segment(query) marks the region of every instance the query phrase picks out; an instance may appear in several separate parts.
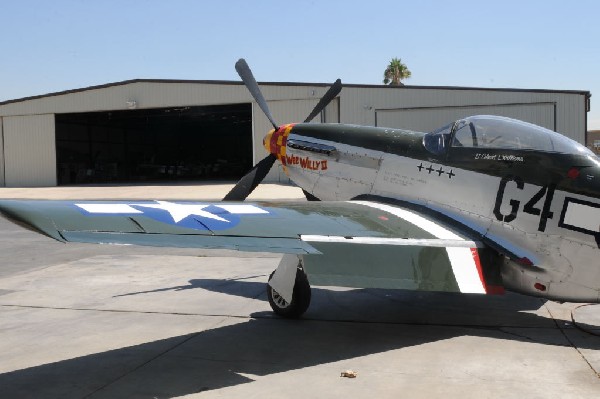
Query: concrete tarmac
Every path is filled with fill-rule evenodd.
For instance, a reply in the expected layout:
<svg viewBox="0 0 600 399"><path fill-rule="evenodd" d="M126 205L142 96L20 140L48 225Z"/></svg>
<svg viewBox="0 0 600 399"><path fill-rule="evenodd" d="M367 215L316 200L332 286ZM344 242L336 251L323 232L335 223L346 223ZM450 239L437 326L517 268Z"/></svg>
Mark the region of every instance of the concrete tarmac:
<svg viewBox="0 0 600 399"><path fill-rule="evenodd" d="M280 259L278 254L250 253L216 250L190 250L78 244L62 244L0 219L0 398L236 398L333 398L600 398L600 305L561 304L509 293L503 297L314 287L311 307L301 320L283 320L272 315L265 294L265 281ZM0 198L51 198L220 199L231 185L171 186L74 187L31 189L0 189ZM253 199L303 199L301 191L290 186L262 185ZM356 379L339 377L345 369L357 372Z"/></svg>

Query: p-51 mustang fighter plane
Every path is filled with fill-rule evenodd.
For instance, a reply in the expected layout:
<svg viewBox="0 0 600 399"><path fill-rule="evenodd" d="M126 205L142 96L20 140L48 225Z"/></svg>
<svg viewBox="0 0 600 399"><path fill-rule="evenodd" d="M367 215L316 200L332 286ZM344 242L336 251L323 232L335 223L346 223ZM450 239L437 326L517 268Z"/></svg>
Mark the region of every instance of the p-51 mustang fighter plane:
<svg viewBox="0 0 600 399"><path fill-rule="evenodd" d="M504 289L561 301L600 302L600 160L585 147L555 132L528 123L497 116L471 116L428 133L352 125L308 123L341 91L341 81L336 81L303 123L277 125L245 60L235 63L238 73L274 128L263 140L269 154L235 185L222 202L210 203L171 201L0 201L0 210L8 217L60 241L130 244L159 246L223 248L284 253L267 286L269 302L276 313L286 317L299 317L310 304L310 285L386 288L488 294L503 293ZM291 180L303 189L310 202L242 203L278 160Z"/></svg>

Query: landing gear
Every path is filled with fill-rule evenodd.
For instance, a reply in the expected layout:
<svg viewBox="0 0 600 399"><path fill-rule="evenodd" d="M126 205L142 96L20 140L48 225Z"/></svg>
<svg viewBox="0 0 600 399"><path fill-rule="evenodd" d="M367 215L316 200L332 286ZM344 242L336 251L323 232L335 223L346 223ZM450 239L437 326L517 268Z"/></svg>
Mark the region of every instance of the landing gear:
<svg viewBox="0 0 600 399"><path fill-rule="evenodd" d="M311 289L306 275L302 269L299 266L296 271L295 281L293 289L293 293L291 302L287 302L283 297L268 284L267 287L267 294L270 305L274 312L280 316L287 318L298 318L307 310L310 304L311 296ZM272 272L269 278L270 281L275 272Z"/></svg>

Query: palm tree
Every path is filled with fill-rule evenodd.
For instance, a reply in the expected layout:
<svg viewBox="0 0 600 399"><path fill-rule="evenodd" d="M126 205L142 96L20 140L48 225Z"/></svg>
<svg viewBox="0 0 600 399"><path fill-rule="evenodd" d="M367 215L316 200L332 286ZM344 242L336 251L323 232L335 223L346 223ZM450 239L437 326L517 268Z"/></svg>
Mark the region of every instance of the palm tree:
<svg viewBox="0 0 600 399"><path fill-rule="evenodd" d="M397 58L393 58L387 67L384 72L384 78L383 83L386 84L398 86L404 84L400 81L403 79L410 78L411 74L406 65L401 62L401 59Z"/></svg>

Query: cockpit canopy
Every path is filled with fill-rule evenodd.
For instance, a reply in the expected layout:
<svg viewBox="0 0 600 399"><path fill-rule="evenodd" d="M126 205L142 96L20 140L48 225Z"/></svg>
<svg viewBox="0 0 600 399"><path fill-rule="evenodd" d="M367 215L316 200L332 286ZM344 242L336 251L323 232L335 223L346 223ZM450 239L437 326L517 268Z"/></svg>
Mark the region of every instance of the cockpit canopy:
<svg viewBox="0 0 600 399"><path fill-rule="evenodd" d="M437 155L445 154L450 147L459 147L489 149L527 150L533 150L568 154L593 155L593 152L577 142L551 130L529 123L505 117L485 115L467 117L429 133L424 136L423 143L427 150Z"/></svg>

